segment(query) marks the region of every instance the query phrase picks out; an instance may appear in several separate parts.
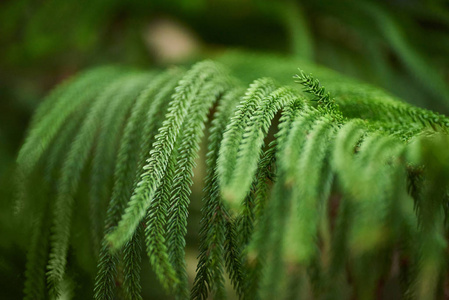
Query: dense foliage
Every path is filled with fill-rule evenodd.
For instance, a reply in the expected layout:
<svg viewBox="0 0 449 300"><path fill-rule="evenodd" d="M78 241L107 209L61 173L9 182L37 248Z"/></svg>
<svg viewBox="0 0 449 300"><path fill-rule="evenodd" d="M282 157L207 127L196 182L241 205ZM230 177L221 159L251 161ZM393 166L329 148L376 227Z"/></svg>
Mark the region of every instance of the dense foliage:
<svg viewBox="0 0 449 300"><path fill-rule="evenodd" d="M261 297L312 298L415 298L448 297L446 200L447 172L446 117L449 113L449 4L447 0L150 0L55 0L49 1L5 0L0 2L0 299L40 298L87 299L106 297L156 299L207 295L211 298Z"/></svg>
<svg viewBox="0 0 449 300"><path fill-rule="evenodd" d="M35 114L27 137L18 157L18 173L22 193L17 204L18 214L35 220L27 264L25 291L27 300L71 294L75 291L78 253L89 251L97 261L97 268L85 267L84 272L95 272L94 298L112 300L117 293L127 299L140 299L142 253L144 248L157 278L168 293L179 298L205 299L210 295L223 299L227 293L226 280L228 276L237 295L244 299L317 298L326 297L347 299L351 295L367 300L384 291L383 285L394 284L401 295L423 299L443 295L447 278L446 225L449 175L448 138L449 118L405 103L378 89L309 63L275 56L228 52L212 61L206 60L187 68L172 68L165 71L145 71L108 66L90 70L62 84L51 93ZM193 173L203 137L207 130L206 169L199 236L200 242L196 276L190 291L185 257L187 224ZM77 212L86 216L88 210L89 220L75 221Z"/></svg>

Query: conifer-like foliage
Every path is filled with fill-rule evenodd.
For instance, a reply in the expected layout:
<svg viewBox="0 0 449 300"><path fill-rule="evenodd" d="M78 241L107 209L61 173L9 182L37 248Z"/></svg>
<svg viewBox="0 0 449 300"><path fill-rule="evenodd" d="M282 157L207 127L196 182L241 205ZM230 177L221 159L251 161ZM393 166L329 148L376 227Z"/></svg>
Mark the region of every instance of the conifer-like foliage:
<svg viewBox="0 0 449 300"><path fill-rule="evenodd" d="M32 216L35 221L31 235L24 291L26 300L66 297L76 292L75 262L81 245L77 237L82 236L96 262L93 293L95 299L141 299L141 264L142 259L148 259L157 278L168 294L180 299L224 299L229 291L226 277L240 299L350 299L375 299L386 281L399 280L403 297L430 299L444 296L447 279L447 224L449 176L449 118L405 103L380 90L309 63L275 56L230 52L212 60L203 61L187 67L151 72L114 67L97 68L77 76L55 89L37 111L17 160L17 174L20 191L17 203L17 215ZM206 149L206 173L204 182L196 273L190 284L185 259L186 237L192 181L200 146ZM83 210L88 210L90 218L79 223L76 217ZM29 189L30 181L43 187L38 193Z"/></svg>

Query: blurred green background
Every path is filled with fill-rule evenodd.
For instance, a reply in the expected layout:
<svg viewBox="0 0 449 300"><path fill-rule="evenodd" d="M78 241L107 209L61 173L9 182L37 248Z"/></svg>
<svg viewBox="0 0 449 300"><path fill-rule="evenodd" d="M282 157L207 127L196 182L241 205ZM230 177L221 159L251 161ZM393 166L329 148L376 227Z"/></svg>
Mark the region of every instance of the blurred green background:
<svg viewBox="0 0 449 300"><path fill-rule="evenodd" d="M230 0L126 0L65 0L57 1L5 0L0 3L0 230L0 289L3 299L20 299L22 294L27 237L18 230L13 211L14 188L13 173L15 156L23 140L30 117L46 93L58 83L83 69L108 63L132 65L143 68L161 68L174 64L188 64L199 59L216 57L234 47L256 52L268 52L321 64L345 74L380 86L408 102L446 114L449 110L449 0L395 0L359 1L306 0L302 1ZM160 288L155 284L144 289L156 299ZM292 65L292 76L300 66Z"/></svg>

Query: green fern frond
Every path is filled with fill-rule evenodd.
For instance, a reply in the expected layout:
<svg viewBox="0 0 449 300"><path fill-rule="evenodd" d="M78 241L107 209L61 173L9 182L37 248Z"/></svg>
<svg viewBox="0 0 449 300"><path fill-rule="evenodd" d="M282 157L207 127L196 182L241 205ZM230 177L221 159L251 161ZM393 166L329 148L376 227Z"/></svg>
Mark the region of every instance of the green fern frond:
<svg viewBox="0 0 449 300"><path fill-rule="evenodd" d="M358 180L352 182L359 192L359 199L356 204L360 209L355 208L357 215L356 222L360 225L354 228L355 232L352 238L353 249L358 248L368 249L377 247L376 243L381 243L383 239L388 239L390 234L386 226L386 217L388 212L389 204L387 199L398 199L397 195L391 195L387 198L385 192L392 189L387 186L391 181L387 180L394 166L394 160L400 159L400 155L404 148L402 143L390 137L375 137L370 144L369 137L362 144L358 156L360 156L360 161L357 165L360 171ZM369 180L370 191L369 193L364 189ZM372 214L374 208L378 213Z"/></svg>
<svg viewBox="0 0 449 300"><path fill-rule="evenodd" d="M97 272L95 280L94 293L94 299L98 300L103 299L113 299L115 294L116 281L117 271L117 267L119 262L119 258L115 255L109 252L109 248L107 244L103 242L101 249L100 249L97 268Z"/></svg>
<svg viewBox="0 0 449 300"><path fill-rule="evenodd" d="M238 154L241 142L244 140L245 128L250 121L252 116L262 102L275 88L275 84L271 79L263 78L252 83L246 93L241 102L237 107L235 114L228 125L224 135L217 163L217 170L219 177L223 198L236 208L249 190L250 181L244 187L238 190L238 195L232 188L236 185L232 183L232 178L237 162Z"/></svg>
<svg viewBox="0 0 449 300"><path fill-rule="evenodd" d="M351 189L352 185L348 177L353 172L352 165L352 160L359 142L365 134L365 125L363 121L359 120L354 120L346 123L337 131L334 146L332 150L330 162L336 173L336 179L343 190ZM340 282L340 276L346 262L348 250L349 234L349 230L353 225L353 205L351 195L347 195L339 199L337 215L335 222L335 227L330 246L331 250L330 264L328 273L331 278L339 278L338 282Z"/></svg>
<svg viewBox="0 0 449 300"><path fill-rule="evenodd" d="M199 148L199 143L203 135L204 125L207 119L207 115L214 102L226 89L226 78L220 74L216 74L217 77L204 85L203 89L192 103L189 109L189 118L183 126L179 143L178 151L178 157L173 182L172 192L168 211L167 236L168 250L171 255L171 259L180 280L180 287L184 291L179 293L180 296L184 293L186 298L188 294L187 285L187 275L185 269L185 260L184 256L185 240L184 236L187 234L187 220L190 190L192 183L194 162Z"/></svg>
<svg viewBox="0 0 449 300"><path fill-rule="evenodd" d="M254 109L254 111L249 110L251 116L245 125L241 143L236 154L237 157L231 179L228 185L223 185L224 193L233 194L232 198L238 203L240 203L249 189L256 171L258 162L264 141L265 135L267 134L273 118L278 111L287 105L295 101L300 101L292 89L281 87L268 95Z"/></svg>
<svg viewBox="0 0 449 300"><path fill-rule="evenodd" d="M305 106L303 101L297 101L299 102L294 102L284 107L280 117L278 127L278 131L275 135L276 140L276 144L277 160L280 167L286 169L289 164L284 152L291 153L293 152L291 150L285 150L286 145L288 137L295 136L297 135L288 133L292 130L292 123L303 110L307 110L309 106Z"/></svg>
<svg viewBox="0 0 449 300"><path fill-rule="evenodd" d="M263 221L267 223L259 233L258 241L261 241L257 247L260 253L264 253L264 260L260 262L264 265L262 265L261 276L259 286L257 290L258 296L262 299L271 299L281 294L283 289L282 285L285 281L286 273L286 262L285 258L282 254L286 245L284 241L286 237L285 233L287 229L288 219L286 218L291 207L290 191L283 188L283 181L282 174L278 175L277 182L274 184L271 195L271 200L265 210L266 217Z"/></svg>
<svg viewBox="0 0 449 300"><path fill-rule="evenodd" d="M33 227L33 231L29 249L28 249L26 270L25 272L24 299L28 300L35 299L46 299L45 270L48 257L48 249L49 245L48 241L50 220L46 214L42 214L36 218L36 221Z"/></svg>
<svg viewBox="0 0 449 300"><path fill-rule="evenodd" d="M275 182L276 172L276 152L278 149L278 141L274 140L268 145L268 149L263 153L258 164L258 168L255 181L253 184L253 191L255 195L254 204L254 216L255 220L254 224L256 227L264 211L270 189L269 183Z"/></svg>
<svg viewBox="0 0 449 300"><path fill-rule="evenodd" d="M110 232L113 227L117 225L131 195L135 180L139 178L139 170L144 161L144 157L155 134L155 128L157 123L157 115L162 111L168 97L173 90L180 76L176 70L170 70L156 77L142 93L136 101L127 124L125 128L118 155L117 162L114 173L114 185L108 207L105 223L105 233ZM103 240L98 266L97 276L95 286L95 299L112 298L115 287L116 265L118 261L117 253L110 253L107 241ZM139 151L133 151L133 149L139 149Z"/></svg>
<svg viewBox="0 0 449 300"><path fill-rule="evenodd" d="M105 208L104 201L108 196L108 193L111 189L111 179L114 172L114 166L116 165L117 153L119 149L125 121L128 116L131 106L138 107L134 102L146 97L137 97L143 86L148 84L152 85L153 78L149 75L141 80L136 80L128 87L122 87L125 97L115 104L111 103L103 117L99 131L98 138L93 155L92 161L89 198L90 196L90 217L91 217L94 246L98 246L99 242L99 237L102 232L103 218L101 212Z"/></svg>
<svg viewBox="0 0 449 300"><path fill-rule="evenodd" d="M106 85L119 76L123 70L112 67L105 67L88 72L70 85L66 89L64 88L60 91L56 91L54 95L50 96L49 103L42 106L37 113L32 122L32 126L24 144L18 155L17 162L21 170L26 176L34 167L51 142L58 132L60 128L67 118L80 107L95 97Z"/></svg>
<svg viewBox="0 0 449 300"><path fill-rule="evenodd" d="M68 250L72 209L74 201L73 197L78 185L83 168L88 158L89 153L93 145L97 130L100 128L100 123L103 113L107 114L110 109L115 109L114 104L118 106L129 101L135 100L136 90L149 80L146 74L132 74L117 80L112 87L103 93L89 112L78 135L75 140L62 168L62 173L58 188L57 197L54 210L54 222L52 227L51 248L50 257L48 267L48 282L51 287L51 292L55 295L59 294L58 287L63 278L64 270L66 262L66 254ZM117 89L120 88L120 84L127 84L127 87L117 94ZM108 105L111 98L113 103Z"/></svg>
<svg viewBox="0 0 449 300"><path fill-rule="evenodd" d="M136 187L133 195L117 228L108 236L108 240L115 249L122 245L131 237L138 223L144 216L151 202L164 174L171 153L187 114L187 109L200 90L204 83L218 72L214 63L207 61L196 65L181 79L168 109L168 113L160 129L155 142L146 166L144 168L145 172L142 174L140 183Z"/></svg>
<svg viewBox="0 0 449 300"><path fill-rule="evenodd" d="M295 119L292 120L290 126L286 125L285 130L283 127L279 132L279 158L279 163L280 167L285 173L285 180L287 185L291 185L290 183L297 174L296 170L296 164L291 162L298 162L301 154L301 150L306 139L309 130L315 119L321 115L319 111L313 108L306 106L298 111L295 115ZM281 135L285 137L281 140ZM288 129L290 132L287 131L287 127Z"/></svg>
<svg viewBox="0 0 449 300"><path fill-rule="evenodd" d="M61 84L43 103L38 109L31 122L30 130L27 136L23 146L20 150L17 159L17 169L16 180L19 185L25 184L26 185L31 173L50 146L49 161L46 163L49 170L64 152L59 152L60 148L70 141L68 134L71 128L77 127L83 118L83 112L101 91L108 83L118 77L123 70L115 67L103 67L88 71L73 80L73 82ZM18 211L24 208L26 195L24 195L25 191L21 189L16 200L16 208ZM67 136L64 142L62 136ZM56 136L58 141L54 142Z"/></svg>
<svg viewBox="0 0 449 300"><path fill-rule="evenodd" d="M131 240L126 243L123 250L124 254L123 260L124 268L124 280L123 284L126 296L128 300L142 300L141 291L140 275L142 259L141 254L142 250L141 245L143 237L142 231L142 227L139 226L135 234Z"/></svg>
<svg viewBox="0 0 449 300"><path fill-rule="evenodd" d="M89 107L88 105L87 107L78 111L75 115L68 118L68 122L61 128L61 130L54 140L50 148L44 158L46 166L45 175L48 182L51 182L52 178L60 175L60 169L63 164L66 157L67 152L69 152L71 146L74 139L77 135L80 128L79 124L81 124Z"/></svg>
<svg viewBox="0 0 449 300"><path fill-rule="evenodd" d="M220 143L222 139L224 130L231 115L243 92L239 87L226 93L220 101L213 119L211 126L208 140L207 167L207 174L205 178L206 185L204 189L205 195L203 198L204 205L202 211L201 228L199 234L200 238L199 259L194 285L191 294L191 299L207 299L210 291L218 299L224 298L224 263L222 262L224 255L224 244L226 237L226 221L229 216L219 196L219 189L217 175L215 169L218 157Z"/></svg>
<svg viewBox="0 0 449 300"><path fill-rule="evenodd" d="M124 133L121 143L118 155L118 161L114 173L114 185L110 203L106 220L106 229L116 226L131 195L135 177L140 175L140 168L151 144L158 119L158 114L163 113L167 98L171 95L180 76L176 71L169 71L158 76L141 94L134 107ZM136 148L140 151L131 151Z"/></svg>
<svg viewBox="0 0 449 300"><path fill-rule="evenodd" d="M291 160L291 164L296 167L292 187L292 206L291 210L292 214L290 218L291 222L288 228L294 232L286 235L294 238L287 242L293 260L307 265L316 251L316 245L320 212L322 208L319 202L319 191L322 189L321 184L325 181L320 177L323 168L334 129L334 125L329 117L323 117L320 118L313 124L302 149L299 160Z"/></svg>
<svg viewBox="0 0 449 300"><path fill-rule="evenodd" d="M301 70L299 70L301 73L294 76L295 82L299 83L304 86L304 92L312 94L316 97L313 101L317 101L318 105L322 105L327 106L332 105L333 101L330 99L330 95L320 83L318 79L314 78L312 75L308 75Z"/></svg>
<svg viewBox="0 0 449 300"><path fill-rule="evenodd" d="M332 157L331 162L337 174L339 182L344 190L350 190L352 186L350 178L353 171L352 166L352 160L359 142L364 136L367 129L363 121L356 119L345 123L338 131L334 148L332 151Z"/></svg>
<svg viewBox="0 0 449 300"><path fill-rule="evenodd" d="M226 230L226 238L224 243L225 251L225 263L226 269L229 274L229 277L234 288L240 298L245 297L244 285L243 285L245 278L245 272L241 257L240 248L238 244L235 223L228 219L225 226Z"/></svg>
<svg viewBox="0 0 449 300"><path fill-rule="evenodd" d="M270 186L275 180L275 167L277 143L274 139L270 144L267 150L263 153L259 163L256 178L253 184L251 193L245 200L243 204L243 209L239 219L240 247L243 257L243 261L245 268L245 277L244 294L247 299L256 299L258 294L259 282L262 276L265 255L263 246L268 244L264 242L264 235L267 231L265 211L269 197L270 190ZM262 248L257 250L254 248Z"/></svg>
<svg viewBox="0 0 449 300"><path fill-rule="evenodd" d="M170 160L167 166L166 175L163 179L148 210L147 217L146 236L147 252L156 274L166 290L174 290L180 279L170 259L170 256L166 239L167 232L166 228L167 224L168 206L170 202L170 197L173 187L173 180L175 172L175 166L178 156L176 149L171 155Z"/></svg>

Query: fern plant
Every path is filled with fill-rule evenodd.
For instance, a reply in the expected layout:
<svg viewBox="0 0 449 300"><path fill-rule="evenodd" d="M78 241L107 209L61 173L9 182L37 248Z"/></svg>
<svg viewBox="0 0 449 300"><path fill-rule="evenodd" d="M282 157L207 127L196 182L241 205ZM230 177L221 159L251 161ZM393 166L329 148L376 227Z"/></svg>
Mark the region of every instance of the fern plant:
<svg viewBox="0 0 449 300"><path fill-rule="evenodd" d="M409 298L426 299L443 296L447 280L447 224L449 161L447 153L449 118L434 112L411 106L378 89L309 63L275 56L231 51L217 58L200 62L190 67L149 72L109 66L93 69L63 83L51 93L35 114L27 137L17 159L20 192L17 202L17 215L34 219L24 287L25 299L59 298L76 294L76 253L82 246L76 236L86 239L98 267L89 269L95 279L93 294L95 299L141 299L141 262L145 251L155 274L167 293L179 299L226 299L228 277L239 299L349 298L372 299L382 293L384 283L398 280L401 295ZM192 179L201 144L207 149L197 267L193 285L189 284L185 248ZM75 223L76 215L88 209L89 220Z"/></svg>

